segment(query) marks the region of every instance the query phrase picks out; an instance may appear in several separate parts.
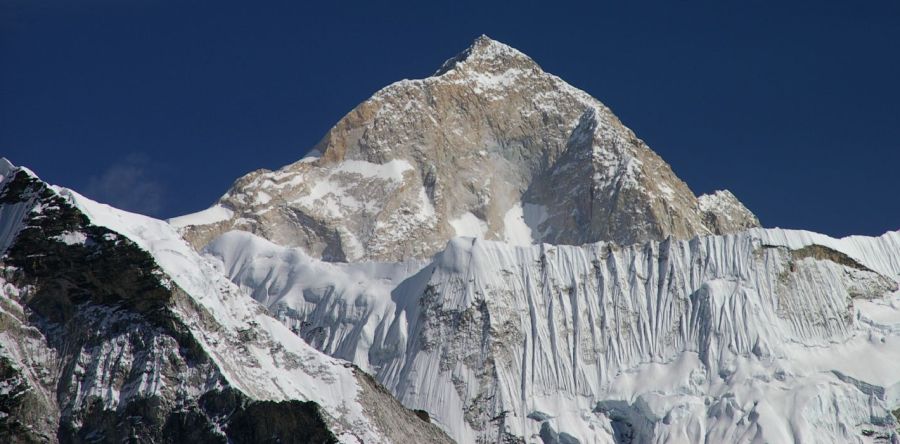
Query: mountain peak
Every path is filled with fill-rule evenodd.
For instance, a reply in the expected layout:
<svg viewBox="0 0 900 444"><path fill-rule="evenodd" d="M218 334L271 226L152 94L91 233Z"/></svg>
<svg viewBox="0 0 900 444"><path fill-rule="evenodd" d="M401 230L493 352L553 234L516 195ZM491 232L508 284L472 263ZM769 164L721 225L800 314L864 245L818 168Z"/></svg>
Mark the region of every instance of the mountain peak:
<svg viewBox="0 0 900 444"><path fill-rule="evenodd" d="M523 55L521 52L510 46L493 39L486 35L483 34L476 38L467 50L472 54L482 57L486 56L493 57L499 55L508 55L512 54Z"/></svg>
<svg viewBox="0 0 900 444"><path fill-rule="evenodd" d="M435 72L434 76L440 76L450 71L464 66L478 72L489 72L504 71L512 67L520 67L539 68L537 64L527 55L512 47L482 34L474 40L470 46L452 58L444 62L440 68Z"/></svg>
<svg viewBox="0 0 900 444"><path fill-rule="evenodd" d="M182 220L199 221L181 230L198 248L225 231L236 229L254 232L278 244L302 247L313 256L332 261L386 261L428 258L445 247L450 237L467 236L527 245L534 243L578 245L602 240L624 245L672 237L683 238L723 232L722 227L755 226L755 218L719 211L744 208L724 198L713 200L705 212L689 187L602 103L541 69L530 57L507 45L481 35L464 51L446 63L433 78L397 82L379 91L341 119L315 147L322 157L308 157L274 172L258 171L238 180L215 208Z"/></svg>

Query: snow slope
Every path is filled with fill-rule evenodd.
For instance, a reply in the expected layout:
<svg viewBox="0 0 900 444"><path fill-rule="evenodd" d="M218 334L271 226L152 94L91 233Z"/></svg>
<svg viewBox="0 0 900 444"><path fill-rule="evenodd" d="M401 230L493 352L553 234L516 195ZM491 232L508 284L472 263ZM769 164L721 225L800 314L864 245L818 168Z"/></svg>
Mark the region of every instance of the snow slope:
<svg viewBox="0 0 900 444"><path fill-rule="evenodd" d="M367 422L359 402L354 402L358 394L356 379L351 370L343 362L323 355L310 347L275 320L233 288L231 283L209 265L178 236L173 227L165 222L137 214L125 212L90 200L70 190L58 189L61 195L67 198L96 225L108 228L127 237L151 254L172 282L185 291L206 309L223 329L223 333L206 331L197 319L184 319L192 328L206 350L223 370L228 382L255 399L276 400L296 399L317 402L365 441L378 441L377 428ZM241 330L255 330L257 334L268 337L245 348L234 349L226 335L238 336ZM302 365L294 367L279 363L291 353ZM238 366L232 364L242 361L254 364ZM275 354L270 347L282 346ZM351 427L354 422L368 427Z"/></svg>
<svg viewBox="0 0 900 444"><path fill-rule="evenodd" d="M353 362L376 375L407 407L425 409L459 442L494 441L508 435L531 441L574 438L584 442L855 442L897 440L893 411L900 406L900 297L896 282L900 277L900 233L839 239L801 231L755 229L738 234L619 247L612 244L518 247L473 238L455 238L432 261L389 264L329 264L311 258L299 249L283 248L245 232L230 232L209 244L206 250L231 278L317 348Z"/></svg>
<svg viewBox="0 0 900 444"><path fill-rule="evenodd" d="M25 240L17 238L21 230L54 229L61 224L78 224L45 241L61 244L62 251L79 252L79 246L98 254L126 256L126 250L90 249L101 240L125 246L119 239L126 238L151 256L153 261L137 272L152 275L176 296L163 309L171 312L199 345L224 380L220 384L233 388L254 401L310 401L315 403L332 433L342 442L396 442L412 436L435 441L446 439L393 400L386 401L366 379L347 362L327 356L308 345L246 295L188 245L168 223L94 202L69 189L45 186L32 172L0 163L0 224L4 273L0 275L0 284L5 284L2 303L15 307L32 303L35 297L16 297L32 293L32 289L11 287L2 279L14 275L4 255L8 246ZM121 385L121 372L134 372L141 346L116 338L114 330L112 342L99 344L82 353L99 353L99 363L91 357L78 358L86 368L74 375L79 379L72 399L59 388L60 404L73 411L91 411L94 398L112 412L138 398L161 397L175 384L199 397L210 388L203 385L192 386L177 374L166 375L162 365L150 366L136 389ZM112 309L108 314L102 304L76 306L75 310L94 310L94 314L76 314L87 317L94 316L99 325L114 324L117 318L132 317L129 325L140 326L154 311ZM0 357L12 350L11 361L16 368L37 367L34 363L16 355L15 350L26 350L35 346L17 346L22 336L3 334ZM153 352L164 356L175 353L158 344L144 344L147 348L163 347ZM42 347L52 347L54 339L49 336ZM121 267L137 267L134 262L123 262ZM102 335L104 326L89 333ZM397 434L415 429L419 434ZM59 387L65 387L69 381L59 381ZM67 359L61 350L58 359ZM86 273L100 273L95 268Z"/></svg>

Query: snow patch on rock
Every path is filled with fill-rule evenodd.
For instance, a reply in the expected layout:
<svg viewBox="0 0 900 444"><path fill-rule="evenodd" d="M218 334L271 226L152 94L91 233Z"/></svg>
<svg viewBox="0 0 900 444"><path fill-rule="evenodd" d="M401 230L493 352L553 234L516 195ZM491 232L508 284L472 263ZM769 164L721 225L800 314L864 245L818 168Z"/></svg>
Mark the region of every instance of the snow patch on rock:
<svg viewBox="0 0 900 444"><path fill-rule="evenodd" d="M517 203L505 213L503 220L504 226L504 241L511 245L516 245L527 246L532 245L534 241L531 228L526 221L522 203Z"/></svg>
<svg viewBox="0 0 900 444"><path fill-rule="evenodd" d="M456 218L449 221L455 232L456 236L479 238L483 238L488 231L488 227L487 223L469 211Z"/></svg>

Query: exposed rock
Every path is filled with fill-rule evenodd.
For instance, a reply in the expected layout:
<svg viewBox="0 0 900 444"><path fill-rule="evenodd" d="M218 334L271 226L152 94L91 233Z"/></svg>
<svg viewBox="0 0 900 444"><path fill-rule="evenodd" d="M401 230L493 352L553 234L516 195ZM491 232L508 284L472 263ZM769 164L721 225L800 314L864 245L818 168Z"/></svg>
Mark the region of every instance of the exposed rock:
<svg viewBox="0 0 900 444"><path fill-rule="evenodd" d="M78 442L316 443L344 441L405 442L406 437L426 436L430 442L450 442L444 433L400 405L376 382L359 378L348 365L316 352L281 326L188 247L167 223L118 211L45 184L26 169L0 169L0 360L0 439L4 442ZM95 216L129 231L117 231L95 220Z"/></svg>
<svg viewBox="0 0 900 444"><path fill-rule="evenodd" d="M705 209L685 183L602 103L543 70L531 58L510 47L482 36L467 50L446 62L433 76L419 80L402 80L383 89L342 118L315 148L312 155L274 172L259 170L240 178L216 205L228 214L214 219L189 216L172 220L197 249L230 228L250 231L285 246L300 246L312 255L330 261L399 260L428 257L440 250L453 235L470 235L522 244L538 243L579 244L606 240L623 244L731 232L759 225L754 216L730 194L718 193L717 204Z"/></svg>
<svg viewBox="0 0 900 444"><path fill-rule="evenodd" d="M724 234L742 231L751 228L759 227L760 223L754 214L748 209L730 192L726 190L721 190L708 195L701 195L698 199L703 220L706 226L715 234Z"/></svg>
<svg viewBox="0 0 900 444"><path fill-rule="evenodd" d="M368 374L355 367L354 371L363 389L359 399L369 415L375 418L375 422L380 425L391 443L449 443L453 442L443 430L431 423L428 412L424 410L408 410L383 386Z"/></svg>
<svg viewBox="0 0 900 444"><path fill-rule="evenodd" d="M24 338L35 334L23 332L21 324L13 327L12 323L19 323L18 319L2 319L4 325L0 333L7 337L23 336L21 342L0 348L0 441L11 443L43 443L53 441L58 427L59 414L52 388L47 384L48 374L40 375L26 374L33 371L52 367L27 368L12 359L18 352L52 355L47 348L34 343L23 346ZM7 338L6 343L13 342ZM5 312L1 316L8 316Z"/></svg>

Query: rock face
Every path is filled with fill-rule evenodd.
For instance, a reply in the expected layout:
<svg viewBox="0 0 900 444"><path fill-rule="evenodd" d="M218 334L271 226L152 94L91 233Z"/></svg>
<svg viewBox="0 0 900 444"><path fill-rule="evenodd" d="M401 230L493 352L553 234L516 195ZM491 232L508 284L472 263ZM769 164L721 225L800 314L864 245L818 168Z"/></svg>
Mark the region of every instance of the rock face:
<svg viewBox="0 0 900 444"><path fill-rule="evenodd" d="M384 394L385 390L350 365L315 351L273 319L190 248L167 223L99 205L72 192L48 186L26 169L16 168L0 158L0 425L0 441L13 443L140 442L256 443L261 442L402 442L407 439L423 442L450 442L445 434Z"/></svg>
<svg viewBox="0 0 900 444"><path fill-rule="evenodd" d="M759 221L732 193L726 190L721 190L709 195L701 195L698 199L702 217L705 225L717 233L732 233L742 231L760 226Z"/></svg>
<svg viewBox="0 0 900 444"><path fill-rule="evenodd" d="M729 232L758 225L757 219L732 196L725 205L708 205L706 210L684 182L603 104L540 68L532 59L514 49L483 36L464 52L446 62L433 76L419 80L404 80L388 86L350 112L329 131L310 156L274 172L259 170L239 179L210 211L172 220L192 244L198 248L225 231L237 229L253 232L281 245L300 247L314 256L330 261L395 260L430 257L456 235L476 236L519 244L580 244L606 240L624 244Z"/></svg>

